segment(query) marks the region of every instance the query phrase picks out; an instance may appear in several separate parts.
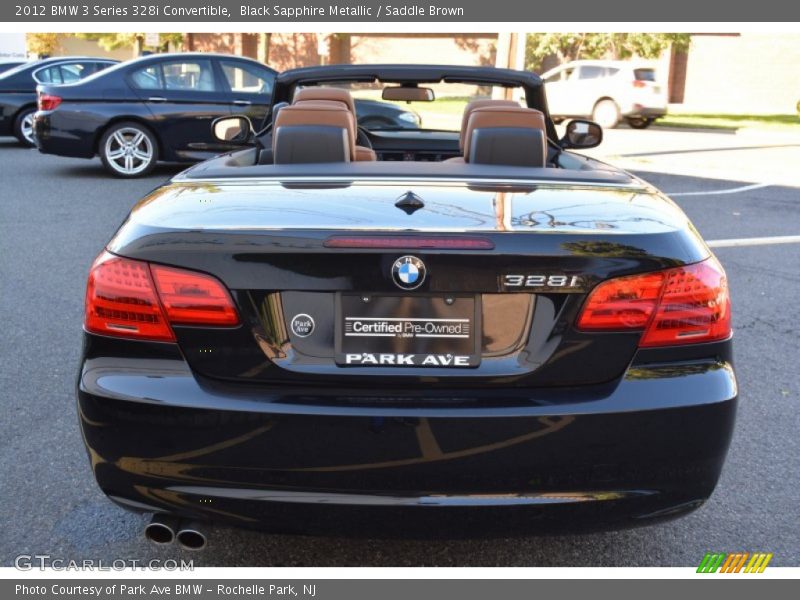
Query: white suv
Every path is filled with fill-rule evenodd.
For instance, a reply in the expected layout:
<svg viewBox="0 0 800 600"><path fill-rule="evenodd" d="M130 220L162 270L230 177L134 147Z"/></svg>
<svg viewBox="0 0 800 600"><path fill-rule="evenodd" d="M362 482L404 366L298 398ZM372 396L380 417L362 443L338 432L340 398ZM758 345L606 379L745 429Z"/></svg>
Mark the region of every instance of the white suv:
<svg viewBox="0 0 800 600"><path fill-rule="evenodd" d="M543 74L550 113L557 123L567 118L591 118L606 129L616 127L623 118L633 128L642 129L647 127L656 119L665 115L667 110L667 97L662 85L658 83L655 70L651 64L631 61L596 60L585 60L566 63Z"/></svg>

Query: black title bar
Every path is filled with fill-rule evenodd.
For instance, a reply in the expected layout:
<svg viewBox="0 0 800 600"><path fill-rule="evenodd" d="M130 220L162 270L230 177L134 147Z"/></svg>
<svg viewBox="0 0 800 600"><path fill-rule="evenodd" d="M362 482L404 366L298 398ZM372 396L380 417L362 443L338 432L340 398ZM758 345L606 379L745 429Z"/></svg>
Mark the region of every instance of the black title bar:
<svg viewBox="0 0 800 600"><path fill-rule="evenodd" d="M303 23L324 22L518 22L521 28L534 31L540 23L569 21L590 22L691 22L696 23L743 22L800 22L800 3L783 0L762 0L757 3L734 0L673 0L666 2L635 0L572 0L568 3L522 0L401 0L397 2L372 0L350 1L302 0L259 1L252 0L95 0L87 2L63 0L37 0L30 2L12 2L0 3L0 17L4 22L25 23L64 22L136 22L143 23L166 22L250 22L254 23L287 22Z"/></svg>

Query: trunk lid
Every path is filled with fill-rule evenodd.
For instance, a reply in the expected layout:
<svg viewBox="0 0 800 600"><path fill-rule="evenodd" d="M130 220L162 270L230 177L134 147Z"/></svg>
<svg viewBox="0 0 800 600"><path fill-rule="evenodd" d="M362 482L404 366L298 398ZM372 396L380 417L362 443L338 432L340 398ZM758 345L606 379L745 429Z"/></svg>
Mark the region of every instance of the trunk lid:
<svg viewBox="0 0 800 600"><path fill-rule="evenodd" d="M177 182L156 190L137 205L108 247L110 251L127 257L202 271L218 277L232 292L244 324L234 329L174 327L181 349L193 369L205 377L296 386L332 385L356 388L372 387L377 376L382 385L402 385L404 390L502 385L507 387L574 386L607 382L622 374L636 352L639 333L582 333L573 326L587 291L605 279L701 261L709 252L684 215L670 200L638 183L623 185L547 182L534 184L460 183L410 180L402 182L331 183L259 181ZM425 274L418 288L405 289L397 283L396 263L407 255L418 261ZM404 247L411 239L456 240L481 239L488 248ZM394 248L330 247L332 238L393 240ZM397 357L409 354L418 362L431 355L433 362L396 364ZM427 329L417 337L413 330L421 324ZM395 328L399 322L411 338ZM411 193L419 202L406 203Z"/></svg>

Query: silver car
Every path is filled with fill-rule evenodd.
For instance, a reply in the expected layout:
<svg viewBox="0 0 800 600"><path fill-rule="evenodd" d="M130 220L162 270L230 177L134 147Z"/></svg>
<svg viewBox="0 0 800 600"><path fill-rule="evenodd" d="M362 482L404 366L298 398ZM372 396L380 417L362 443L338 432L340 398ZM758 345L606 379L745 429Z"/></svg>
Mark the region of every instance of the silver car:
<svg viewBox="0 0 800 600"><path fill-rule="evenodd" d="M546 93L551 114L555 122L570 118L590 118L605 128L614 128L624 119L632 128L643 129L667 113L667 97L663 86L658 82L656 70L651 64L633 61L587 60L566 63L541 75L546 83Z"/></svg>

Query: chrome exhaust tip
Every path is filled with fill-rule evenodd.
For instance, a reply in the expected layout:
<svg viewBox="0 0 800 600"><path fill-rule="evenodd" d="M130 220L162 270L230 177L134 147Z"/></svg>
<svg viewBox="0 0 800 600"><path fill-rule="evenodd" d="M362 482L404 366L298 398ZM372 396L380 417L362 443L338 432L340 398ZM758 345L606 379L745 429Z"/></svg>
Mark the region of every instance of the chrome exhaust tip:
<svg viewBox="0 0 800 600"><path fill-rule="evenodd" d="M200 531L196 523L191 522L189 523L183 523L176 534L176 539L179 545L184 549L194 551L201 550L206 547L207 541L205 534Z"/></svg>
<svg viewBox="0 0 800 600"><path fill-rule="evenodd" d="M172 543L175 539L178 520L170 515L162 513L155 513L150 522L145 528L145 537L151 542L158 545L166 545Z"/></svg>

